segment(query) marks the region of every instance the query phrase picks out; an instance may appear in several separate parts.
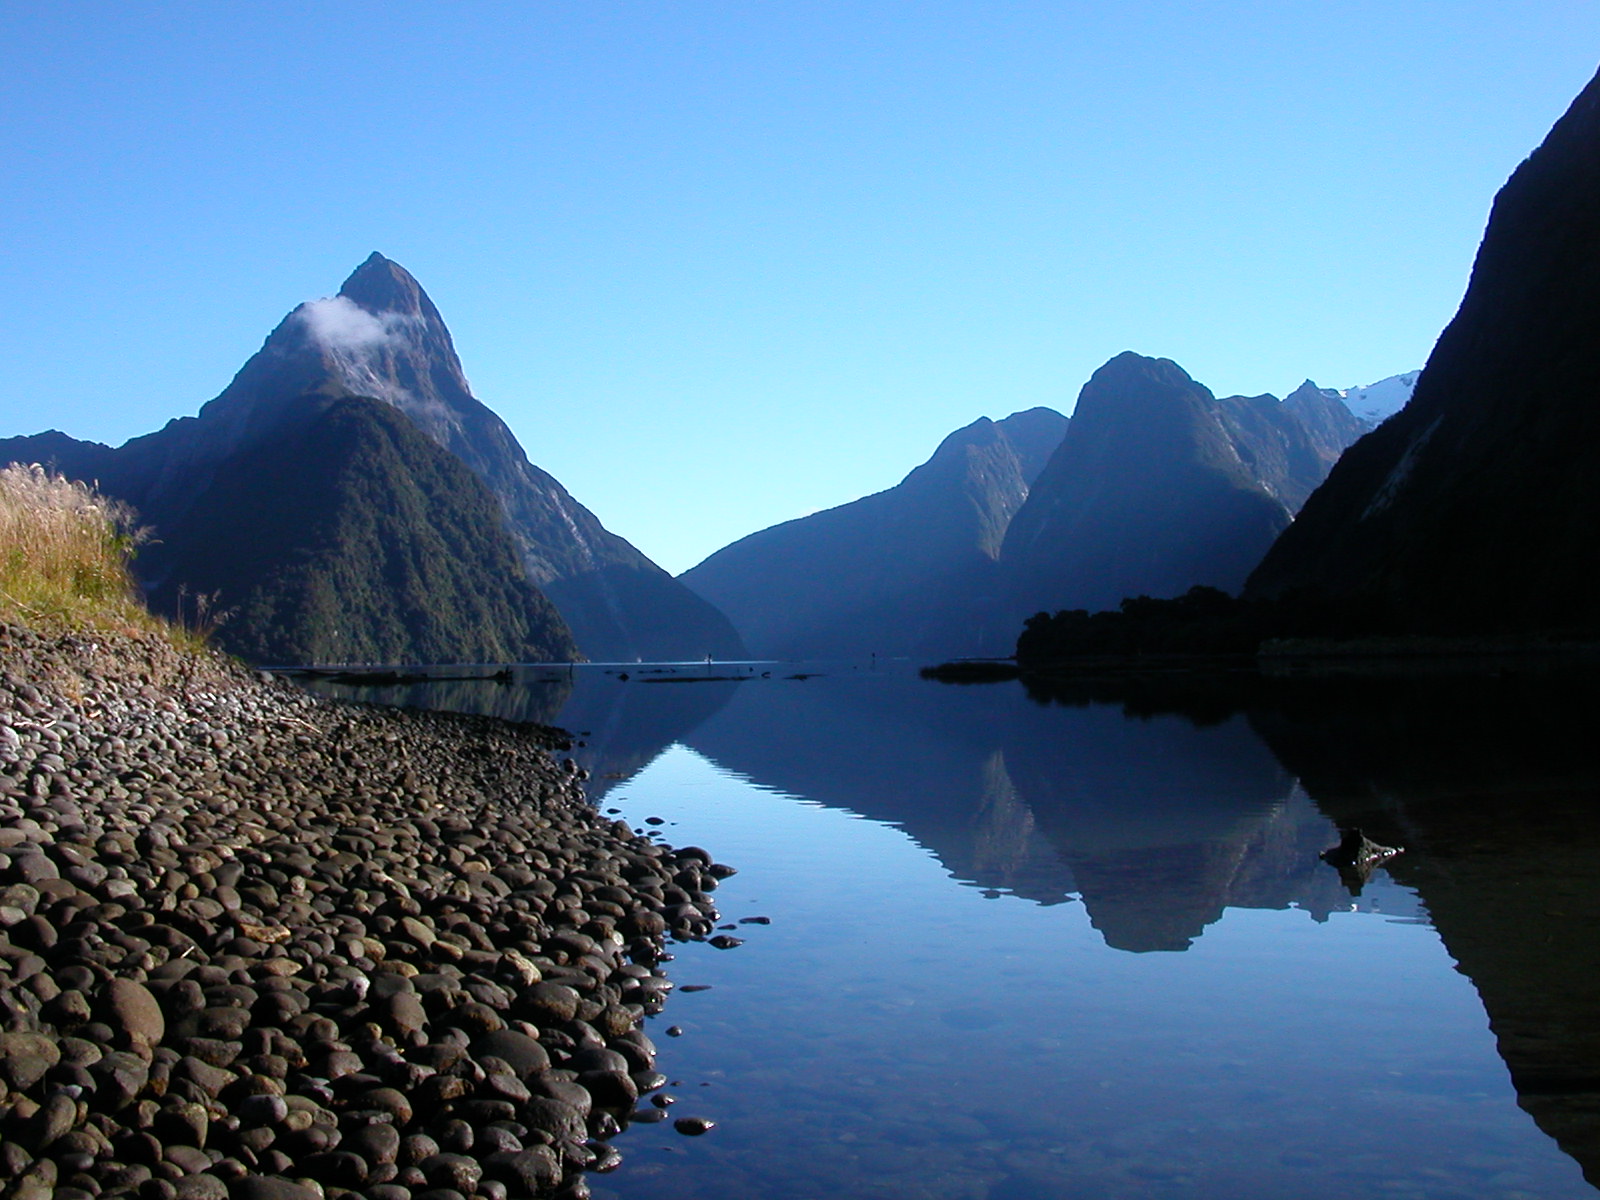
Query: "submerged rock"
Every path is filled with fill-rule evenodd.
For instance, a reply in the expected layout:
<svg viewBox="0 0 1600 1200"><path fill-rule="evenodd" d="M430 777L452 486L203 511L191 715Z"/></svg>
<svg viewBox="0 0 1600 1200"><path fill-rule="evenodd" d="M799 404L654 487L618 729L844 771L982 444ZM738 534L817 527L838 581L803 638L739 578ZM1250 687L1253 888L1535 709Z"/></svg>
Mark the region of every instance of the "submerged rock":
<svg viewBox="0 0 1600 1200"><path fill-rule="evenodd" d="M1338 870L1342 881L1353 895L1358 895L1374 869L1403 852L1403 848L1383 846L1371 841L1359 827L1345 830L1339 844L1323 852L1320 857Z"/></svg>

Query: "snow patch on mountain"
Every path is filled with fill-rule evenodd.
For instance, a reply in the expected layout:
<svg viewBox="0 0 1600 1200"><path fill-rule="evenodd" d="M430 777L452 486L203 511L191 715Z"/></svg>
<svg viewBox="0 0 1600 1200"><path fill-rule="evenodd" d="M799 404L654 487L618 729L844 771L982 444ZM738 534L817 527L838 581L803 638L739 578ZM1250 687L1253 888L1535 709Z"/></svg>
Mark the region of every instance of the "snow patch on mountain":
<svg viewBox="0 0 1600 1200"><path fill-rule="evenodd" d="M1393 376L1368 385L1341 390L1337 394L1356 417L1370 430L1405 407L1414 389L1421 371L1411 371Z"/></svg>

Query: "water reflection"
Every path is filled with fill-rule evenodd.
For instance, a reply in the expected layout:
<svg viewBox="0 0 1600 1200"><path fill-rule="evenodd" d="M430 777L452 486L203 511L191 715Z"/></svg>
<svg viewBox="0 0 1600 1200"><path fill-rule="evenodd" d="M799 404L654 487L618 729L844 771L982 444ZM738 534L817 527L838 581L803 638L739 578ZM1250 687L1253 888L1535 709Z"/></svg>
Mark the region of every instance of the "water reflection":
<svg viewBox="0 0 1600 1200"><path fill-rule="evenodd" d="M1593 675L1566 664L1459 664L1442 664L1426 675L1375 668L1341 675L1236 676L1224 681L1180 677L1036 688L1036 699L1072 705L1115 702L1131 712L1185 714L1196 720L1245 719L1285 768L1301 780L1322 813L1343 828L1360 827L1377 841L1407 848L1386 866L1391 877L1418 892L1447 949L1476 985L1523 1108L1581 1164L1591 1182L1600 1182L1600 937L1600 758L1594 738L1600 693Z"/></svg>
<svg viewBox="0 0 1600 1200"><path fill-rule="evenodd" d="M700 1061L750 1104L802 1108L824 1143L733 1133L706 1149L750 1194L791 1195L760 1174L760 1164L806 1160L873 1137L876 1151L827 1185L838 1194L876 1194L849 1173L904 1187L933 1149L977 1137L1006 1168L959 1168L918 1195L1045 1195L1069 1182L1083 1194L1212 1194L1202 1182L1228 1180L1233 1194L1325 1194L1382 1187L1399 1195L1570 1193L1531 1167L1527 1143L1492 1116L1496 1088L1460 1047L1479 1034L1441 998L1417 999L1416 942L1334 935L1271 950L1238 949L1243 911L1292 909L1305 927L1353 906L1409 921L1425 910L1450 956L1475 985L1522 1108L1594 1179L1600 1179L1600 840L1594 687L1587 680L1518 674L1332 679L1178 676L1080 682L1030 694L1018 684L963 688L924 683L905 671L832 665L824 676L652 686L592 667L495 684L428 684L380 691L376 698L562 724L588 743L572 751L593 773L593 797L624 805L633 820L659 810L744 870L727 891L768 881L776 922L803 927L774 962L753 953L687 962L728 988L676 1001L675 1020L702 1003ZM1027 1072L1041 1062L1095 1102L1044 1116L1045 1096L992 1090L951 1064L952 1045ZM898 828L973 893L1013 900L975 911L895 873L869 822ZM1351 825L1405 851L1353 898L1318 855ZM667 1140L618 1194L737 1195L680 1181L668 1168L684 1150ZM792 797L867 821L834 821L787 808L761 827L751 793L729 791L713 814L696 798L743 780L766 796ZM671 810L659 779L682 746L723 772ZM1171 964L1139 975L1139 988L1184 988L1185 1004L1222 1008L1215 1030L1146 997L1114 961ZM779 1067L763 1047L794 1037L800 1024L811 1050L838 1078L818 1084L792 1055ZM931 930L983 944L991 978L968 979ZM1112 960L1094 966L1063 932L1077 900ZM1042 940L1098 988L1073 993L1032 959ZM1215 939L1242 977L1213 985L1193 963ZM966 1096L933 1106L883 1094L884 1088L936 1090L953 1078ZM891 950L879 940L857 946L850 921L910 932ZM1291 990L1326 967L1338 978L1337 1001ZM784 1018L741 998L740 986L793 1001ZM1231 1136L1239 1147L1221 1175L1196 1166ZM1279 1036L1271 1028L1303 1004L1307 1028ZM848 892L851 917L824 907L818 892ZM1393 1129L1416 1120L1440 1130L1437 1143ZM1453 1163L1448 1180L1427 1184L1427 1160ZM1026 1036L1016 1037L1017 997L1025 996ZM1080 1039L1119 1049L1103 1063ZM1171 1177L1137 1175L1156 1156ZM788 870L798 882L785 894L773 882ZM791 1193L819 1185L814 1170Z"/></svg>
<svg viewBox="0 0 1600 1200"><path fill-rule="evenodd" d="M1316 810L1243 716L1208 714L1203 722L1171 712L1131 721L1106 704L1048 707L1011 685L980 688L931 685L906 672L857 671L781 696L770 689L749 689L687 735L686 745L759 784L900 826L937 856L958 879L1049 904L1080 897L1109 946L1130 951L1183 950L1229 907L1302 908L1319 919L1352 901L1317 855L1339 839L1332 823ZM1411 907L1400 894L1390 894L1390 905L1403 912Z"/></svg>
<svg viewBox="0 0 1600 1200"><path fill-rule="evenodd" d="M651 686L651 682L670 676L665 668L584 665L554 667L518 665L509 669L509 679L490 678L491 669L481 669L481 678L423 679L408 683L371 686L353 682L354 676L309 676L304 682L313 690L336 698L388 705L453 711L561 727L575 739L570 752L592 775L591 799L597 799L618 782L631 777L724 704L743 683L735 679L709 678L701 666L670 674L685 681L677 686ZM759 678L756 668L740 667L737 674ZM438 672L456 674L456 668Z"/></svg>

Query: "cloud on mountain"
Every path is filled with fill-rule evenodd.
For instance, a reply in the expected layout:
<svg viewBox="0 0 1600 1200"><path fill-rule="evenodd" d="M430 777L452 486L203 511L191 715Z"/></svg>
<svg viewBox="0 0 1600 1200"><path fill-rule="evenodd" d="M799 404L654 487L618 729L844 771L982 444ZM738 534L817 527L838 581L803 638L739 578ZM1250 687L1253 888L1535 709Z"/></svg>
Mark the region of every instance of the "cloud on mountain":
<svg viewBox="0 0 1600 1200"><path fill-rule="evenodd" d="M342 294L305 302L295 312L312 338L329 350L368 351L393 343L414 320L402 313L373 314Z"/></svg>

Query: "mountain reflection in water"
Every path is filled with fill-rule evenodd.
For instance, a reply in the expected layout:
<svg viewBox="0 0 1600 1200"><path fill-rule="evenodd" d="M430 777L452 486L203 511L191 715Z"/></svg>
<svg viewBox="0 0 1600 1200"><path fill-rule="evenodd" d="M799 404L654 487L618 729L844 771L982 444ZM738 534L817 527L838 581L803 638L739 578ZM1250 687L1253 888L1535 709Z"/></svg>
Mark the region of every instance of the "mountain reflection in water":
<svg viewBox="0 0 1600 1200"><path fill-rule="evenodd" d="M1521 1105L1593 1181L1600 1180L1600 918L1594 687L1563 675L1459 673L1428 678L1168 677L1081 682L1030 692L1018 683L961 687L922 682L907 670L832 663L820 679L792 680L793 669L747 668L750 680L654 689L589 666L566 674L522 667L517 682L319 690L559 724L582 735L571 754L592 772L591 796L642 820L653 799L630 794L629 780L671 746L682 745L751 786L899 828L963 885L1049 907L1079 901L1105 947L1140 954L1194 949L1230 909L1302 910L1311 922L1354 908L1432 924L1460 971L1474 982ZM1069 1182L1084 1195L1166 1194L1157 1177L1044 1173L1038 1165L986 1182L948 1172L926 1195L1027 1194L1023 1176ZM1350 825L1404 851L1353 897L1319 856ZM670 1143L654 1160L605 1181L619 1193L675 1195ZM1359 987L1377 1000L1403 983L1409 965L1378 941ZM942 1027L975 1038L1001 1019L988 1003L951 1006ZM1388 1181L1396 1195L1515 1195L1515 1180L1482 1177L1465 1192ZM1383 1171L1341 1175L1336 1155L1304 1169L1330 1181L1327 1191L1376 1186ZM1202 1179L1177 1174L1172 1194L1208 1194ZM922 1136L898 1121L884 1137L910 1148ZM1235 1194L1253 1194L1249 1167L1226 1176ZM1266 1196L1282 1185L1277 1163L1257 1181ZM997 1156L1032 1161L1020 1142ZM697 1048L701 1061L718 1058L715 1039ZM885 1151L878 1165L891 1182L893 1160ZM760 868L715 848L747 873Z"/></svg>

